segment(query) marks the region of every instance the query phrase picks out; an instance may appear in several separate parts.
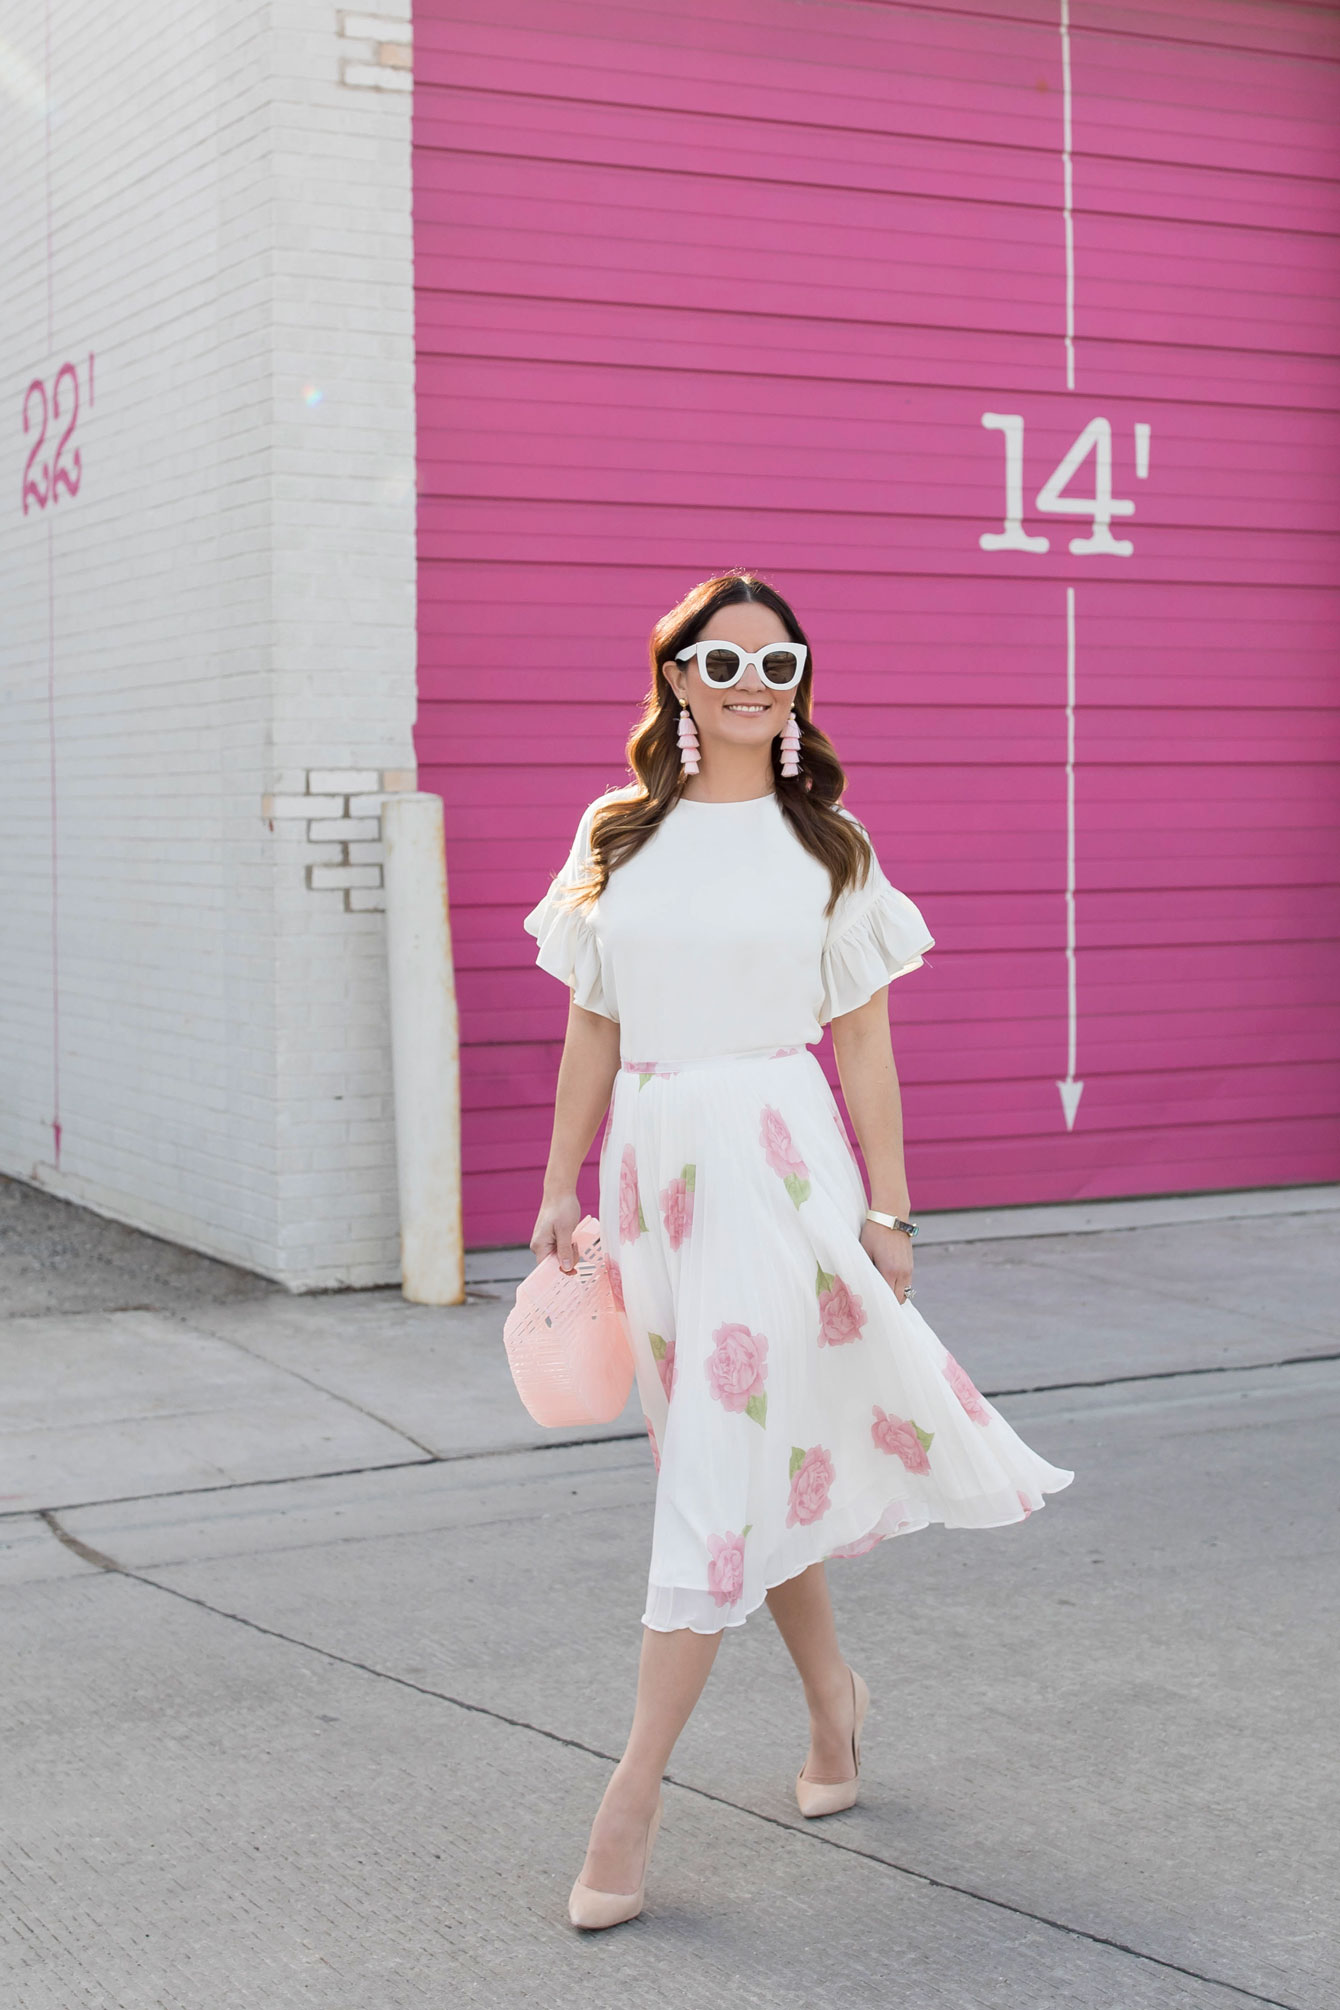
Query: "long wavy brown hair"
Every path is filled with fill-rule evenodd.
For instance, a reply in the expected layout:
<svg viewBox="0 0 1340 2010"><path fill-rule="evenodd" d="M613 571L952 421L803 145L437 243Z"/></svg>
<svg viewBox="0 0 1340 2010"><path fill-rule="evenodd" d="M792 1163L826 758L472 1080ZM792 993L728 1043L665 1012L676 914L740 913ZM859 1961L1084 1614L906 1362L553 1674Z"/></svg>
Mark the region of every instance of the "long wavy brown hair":
<svg viewBox="0 0 1340 2010"><path fill-rule="evenodd" d="M700 582L652 628L649 644L651 678L642 713L625 750L637 783L614 793L593 814L590 838L592 868L565 896L576 907L598 900L612 872L633 857L648 841L680 796L684 779L677 738L679 702L666 671L678 651L704 633L710 621L722 607L751 602L767 606L778 616L791 640L810 645L790 605L773 586L751 571L733 570ZM826 915L849 885L863 885L873 856L863 830L836 811L846 785L846 774L833 745L812 719L813 650L792 699L800 733L800 775L786 778L781 773L780 734L772 741L773 782L780 806L800 843L829 870L831 886Z"/></svg>

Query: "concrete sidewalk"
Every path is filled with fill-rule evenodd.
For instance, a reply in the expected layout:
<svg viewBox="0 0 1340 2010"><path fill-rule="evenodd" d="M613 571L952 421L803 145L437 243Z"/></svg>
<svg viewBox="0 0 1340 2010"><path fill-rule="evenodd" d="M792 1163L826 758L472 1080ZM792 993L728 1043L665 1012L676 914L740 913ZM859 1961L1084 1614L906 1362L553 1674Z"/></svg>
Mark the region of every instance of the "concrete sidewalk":
<svg viewBox="0 0 1340 2010"><path fill-rule="evenodd" d="M19 2010L437 2009L441 2004L866 2006L891 2010L1201 2010L1252 2002L1329 2010L1340 1997L1331 1919L1340 1872L1329 1743L1338 1653L1334 1454L1340 1398L1340 1240L1328 1198L1238 1197L1236 1214L970 1241L971 1224L919 1257L919 1307L1030 1443L1077 1478L1025 1525L974 1534L933 1529L830 1571L845 1643L872 1688L859 1807L821 1824L802 1824L790 1788L806 1744L800 1688L766 1612L727 1636L705 1697L675 1754L645 1914L609 1935L575 1935L564 1912L594 1807L629 1724L655 1481L637 1409L600 1433L546 1433L530 1425L511 1388L498 1336L520 1259L471 1258L472 1302L445 1312L408 1307L390 1291L302 1299L0 1180L0 1628L6 1739L0 2001Z"/></svg>

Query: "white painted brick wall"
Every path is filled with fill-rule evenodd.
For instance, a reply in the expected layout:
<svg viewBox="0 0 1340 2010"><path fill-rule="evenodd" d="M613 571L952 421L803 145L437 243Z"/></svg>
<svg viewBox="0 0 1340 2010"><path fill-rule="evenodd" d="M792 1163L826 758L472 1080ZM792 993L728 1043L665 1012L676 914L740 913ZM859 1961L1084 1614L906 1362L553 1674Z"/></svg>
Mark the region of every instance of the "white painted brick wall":
<svg viewBox="0 0 1340 2010"><path fill-rule="evenodd" d="M0 0L5 116L0 123L0 364L15 499L29 445L20 431L26 386L74 363L81 395L79 494L0 514L5 775L0 817L8 877L0 915L0 1166L85 1204L307 1289L393 1280L399 1268L378 839L381 792L412 785L415 642L413 323L407 20L396 7L355 23L319 0L180 0L163 10L50 0L50 76L41 7ZM399 86L364 88L340 80L347 63L395 73Z"/></svg>

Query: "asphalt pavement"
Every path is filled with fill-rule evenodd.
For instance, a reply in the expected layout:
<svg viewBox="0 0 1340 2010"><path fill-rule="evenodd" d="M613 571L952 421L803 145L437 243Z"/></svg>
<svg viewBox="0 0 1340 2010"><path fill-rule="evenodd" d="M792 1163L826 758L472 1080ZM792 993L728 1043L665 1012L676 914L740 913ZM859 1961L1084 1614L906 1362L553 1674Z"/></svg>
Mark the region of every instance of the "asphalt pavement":
<svg viewBox="0 0 1340 2010"><path fill-rule="evenodd" d="M857 1808L804 1824L790 1789L807 1735L799 1685L766 1610L727 1635L704 1697L673 1758L644 1914L609 1934L578 1935L565 1917L589 1822L630 1722L655 1479L637 1408L597 1433L535 1428L512 1392L499 1335L527 1251L473 1253L467 1305L429 1311L384 1290L293 1298L264 1281L0 1180L0 2002L6 2010L431 2010L457 2005L902 2010L1333 2010L1340 1997L1334 1928L1340 1877L1333 1722L1340 1635L1335 1442L1340 1421L1340 1189L942 1219L918 1260L918 1307L1031 1445L1077 1478L1025 1523L994 1531L925 1530L829 1568L845 1648L872 1690Z"/></svg>

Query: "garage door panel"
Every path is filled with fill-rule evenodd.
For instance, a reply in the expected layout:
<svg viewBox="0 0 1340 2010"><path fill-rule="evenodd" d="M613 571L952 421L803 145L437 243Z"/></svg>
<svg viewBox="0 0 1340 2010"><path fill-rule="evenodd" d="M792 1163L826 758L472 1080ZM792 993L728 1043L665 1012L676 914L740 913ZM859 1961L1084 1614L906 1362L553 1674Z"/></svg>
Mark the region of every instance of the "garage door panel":
<svg viewBox="0 0 1340 2010"><path fill-rule="evenodd" d="M1162 708L1146 716L1093 704L1084 713L1085 757L1089 770L1111 765L1188 767L1275 763L1283 772L1297 762L1334 763L1340 756L1340 708L1313 711L1300 707L1272 712ZM839 743L860 750L860 759L848 758L849 772L932 761L956 768L988 756L996 766L1038 761L1053 772L1065 727L1057 722L1055 705L1010 703L1003 695L999 704L959 707L911 702L859 704L830 701L819 715L825 730ZM585 717L572 718L574 707L556 690L545 704L505 706L460 695L453 704L452 730L463 756L474 749L482 759L492 746L505 756L520 737L576 752L585 731ZM1197 777L1196 800L1212 800L1220 777ZM618 736L618 720L608 720L606 738ZM1152 785L1145 802L1157 801Z"/></svg>
<svg viewBox="0 0 1340 2010"><path fill-rule="evenodd" d="M459 171L461 187L451 220L423 229L424 280L480 290L691 309L794 316L817 289L831 311L838 286L846 316L1008 331L1055 332L1059 248L1051 209L739 182L651 170L623 176L618 200L612 199L607 172L545 163L542 193L534 187L536 164L482 159ZM1184 222L1085 216L1082 332L1112 338L1273 349L1286 353L1329 353L1326 335L1336 296L1335 238L1306 231L1275 233L1202 225L1190 249Z"/></svg>
<svg viewBox="0 0 1340 2010"><path fill-rule="evenodd" d="M1142 44L1124 37L1079 29L1074 36L1072 61L1075 91L1084 101L1083 129L1076 153L1188 164L1234 171L1321 178L1333 178L1340 152L1333 116L1334 74L1329 64L1315 65L1241 50Z"/></svg>
<svg viewBox="0 0 1340 2010"><path fill-rule="evenodd" d="M927 139L903 133L817 127L812 121L758 117L737 99L729 116L709 114L671 96L663 106L608 104L530 96L523 105L489 92L458 89L430 92L418 120L423 141L498 160L541 159L555 165L622 167L632 147L650 172L691 174L697 165L709 162L713 173L745 183L955 201L1055 207L1058 167L1050 149L1021 149L1004 158L1001 149L958 139Z"/></svg>
<svg viewBox="0 0 1340 2010"><path fill-rule="evenodd" d="M629 646L644 663L651 608L683 590L682 576L665 567L635 568L613 563L556 572L513 554L476 567L445 561L422 575L421 604L458 610L462 633L534 635L535 609L555 608L569 624L601 620L601 629L581 631L582 663L626 670ZM1168 583L1151 606L1125 592L1123 585L1096 581L1087 586L1085 604L1094 632L1088 645L1100 653L1128 650L1137 669L1146 651L1163 642L1180 652L1204 652L1216 662L1232 644L1257 653L1279 650L1284 667L1298 672L1320 657L1324 674L1340 641L1340 592L1333 586L1281 596L1272 588L1241 584L1211 592L1196 584ZM956 580L952 601L937 578L833 577L801 568L790 576L797 597L825 620L824 660L842 645L872 646L871 615L884 615L901 646L997 649L1003 642L1054 651L1065 635L1064 607L1047 586L992 580Z"/></svg>
<svg viewBox="0 0 1340 2010"><path fill-rule="evenodd" d="M682 579L718 569L740 550L739 512L667 505L629 509L626 504L566 503L518 496L508 501L466 495L458 499L421 499L419 555L430 563L440 556L485 562L495 556L504 527L510 546L528 559L562 567L597 564L616 546L634 566L666 564ZM976 574L986 579L1004 572L1036 582L1042 568L1010 553L998 554L1009 563L993 568L990 555L971 549L960 525L909 515L898 519L896 541L883 517L869 513L846 512L840 520L799 509L780 511L760 503L749 509L751 560L764 568L822 570L837 574ZM1192 526L1145 540L1128 575L1149 582L1221 584L1243 579L1280 586L1329 586L1335 578L1335 539L1331 533L1211 531ZM1080 581L1103 581L1106 561L1091 559L1067 566L1065 575Z"/></svg>
<svg viewBox="0 0 1340 2010"><path fill-rule="evenodd" d="M530 94L524 101L490 90L443 87L426 91L417 115L421 143L479 156L600 167L623 167L631 146L646 163L670 170L681 153L687 170L706 156L721 176L752 182L945 199L964 204L1036 206L1054 212L1058 197L1058 164L1053 146L1007 150L961 138L932 138L903 132L816 127L811 119L784 121L736 103L730 116L703 114L681 99L655 107ZM1334 198L1328 179L1159 160L1143 161L1083 154L1083 214L1227 225L1240 234L1254 228L1270 239L1286 214L1292 231L1334 234Z"/></svg>
<svg viewBox="0 0 1340 2010"><path fill-rule="evenodd" d="M716 444L795 444L824 450L841 473L844 452L854 455L852 470L863 473L872 458L905 466L949 436L955 463L978 471L987 456L979 427L980 399L969 391L818 376L789 381L766 375L717 374L649 363L639 366L502 358L473 360L468 383L445 380L421 400L428 454L442 435L463 424L487 422L490 440L502 451L510 441L532 439L548 456L563 439L587 442L593 454L654 443L672 452L690 432L690 443L710 428ZM1340 437L1340 419L1332 413L1181 403L1169 407L1159 400L1157 435L1161 474L1168 451L1201 490L1205 470L1220 467L1219 455L1258 478L1300 470L1309 478L1331 474ZM1054 397L1030 412L1030 426L1042 430L1037 451L1063 451L1075 435L1073 401ZM1136 477L1129 434L1122 441L1113 468L1129 485ZM1111 414L1114 433L1132 426L1136 411L1108 398L1101 409ZM1158 510L1163 487L1141 505Z"/></svg>
<svg viewBox="0 0 1340 2010"><path fill-rule="evenodd" d="M760 272L783 260L787 276L820 281L831 266L813 261L830 248L835 257L869 255L871 233L879 233L882 257L912 262L931 237L942 236L973 269L983 255L1051 268L1057 259L1055 170L1022 201L988 186L975 195L952 173L924 194L893 183L885 190L835 178L832 185L783 173L784 163L756 159L752 174L727 174L715 159L669 162L647 145L640 166L612 176L607 168L543 155L503 153L438 159L422 178L427 197L450 184L456 209L425 233L425 248L444 258L470 259L478 230L524 238L535 228L561 233L551 250L560 263L572 256L577 275L636 259L672 275L697 270L695 262L723 246L735 254L745 272ZM1240 310L1253 275L1274 275L1293 297L1335 299L1334 212L1322 224L1320 184L1313 227L1273 228L1241 228L1227 189L1220 192L1226 214L1214 222L1203 219L1189 245L1185 217L1132 214L1129 206L1081 206L1089 286L1118 286L1130 275L1176 288L1179 270L1196 293L1218 286ZM1282 181L1274 193L1287 201Z"/></svg>
<svg viewBox="0 0 1340 2010"><path fill-rule="evenodd" d="M1212 169L1195 163L1108 158L1090 151L1083 155L1081 213L1087 220L1106 215L1130 219L1151 218L1161 222L1227 226L1240 235L1256 230L1270 239L1287 216L1289 236L1312 233L1333 242L1335 231L1335 203L1331 178L1241 170L1232 162Z"/></svg>
<svg viewBox="0 0 1340 2010"><path fill-rule="evenodd" d="M1090 673L1090 703L1141 714L1163 705L1204 711L1222 706L1258 712L1275 710L1280 682L1287 682L1296 703L1310 710L1330 712L1335 680L1309 662L1296 673L1288 644L1277 637L1263 645L1204 650L1154 646L1143 652L1133 641L1105 651ZM807 609L812 632L824 632L823 671L840 671L850 702L870 706L896 701L973 708L998 701L1003 674L1038 675L1040 647L1012 634L946 646L942 656L933 643L915 642L884 613L888 637L881 643L843 642L811 602ZM610 737L619 744L640 714L640 703L629 695L630 674L642 663L641 638L631 638L621 658L593 668L584 657L579 636L557 635L546 651L521 652L507 636L483 638L461 634L447 609L421 619L420 634L441 656L445 688L478 701L528 706L553 698L556 677L580 675L592 706L599 707ZM607 622L609 613L598 605L572 619L591 633ZM529 610L532 622L546 619L544 602ZM816 720L823 726L828 708L816 706ZM461 777L461 787L471 795L470 777ZM1270 650L1270 662L1262 664L1261 646ZM498 786L493 774L481 788Z"/></svg>
<svg viewBox="0 0 1340 2010"><path fill-rule="evenodd" d="M1044 335L1059 333L1062 318L1055 308L1058 256L1041 231L993 234L983 220L976 232L939 230L934 219L887 218L878 228L888 237L882 262L850 271L860 243L839 227L791 228L779 200L771 216L758 204L749 222L732 233L724 223L698 231L672 198L659 208L646 204L602 217L594 237L578 236L571 228L571 204L536 200L527 205L527 223L537 242L530 250L520 240L514 204L501 197L474 203L463 220L424 235L424 277L480 291L542 294L583 301L629 301L652 308L744 311L761 315L796 316L818 292L841 286L846 314L860 321L905 318L923 324ZM1184 307L1177 329L1160 330L1160 340L1184 339L1196 317ZM1245 327L1272 325L1268 300L1244 321ZM959 240L959 258L940 263L943 236ZM1284 332L1274 346L1287 351L1301 346ZM744 250L731 237L750 239Z"/></svg>
<svg viewBox="0 0 1340 2010"><path fill-rule="evenodd" d="M1145 4L1112 4L1112 0L1075 0L1072 18L1081 30L1100 28L1107 33L1139 37L1149 45L1165 44L1175 50L1264 54L1276 58L1327 58L1340 61L1340 19L1330 7L1302 0L1302 4L1280 5L1277 0L1188 0L1172 9L1164 0L1145 0Z"/></svg>
<svg viewBox="0 0 1340 2010"><path fill-rule="evenodd" d="M833 289L855 252L836 229L811 234L759 219L750 232L751 248L740 255L716 232L697 240L673 209L624 212L594 239L576 239L560 206L534 203L532 227L541 246L529 254L503 219L511 205L480 203L465 221L424 233L423 280L430 287L620 307L629 304L655 314L742 312L793 321ZM914 327L1061 340L1064 318L1056 306L1059 263L1043 235L941 232L930 224L915 235L905 221L888 225L887 263L846 275L839 318L865 323L901 318ZM1329 356L1323 302L1299 293L1284 299L1243 291L1234 272L1206 264L1191 281L1183 281L1175 257L1149 272L1130 262L1119 277L1092 271L1082 323L1086 340L1271 350L1300 360L1300 380L1313 381L1305 359ZM959 258L953 265L938 262L944 235L958 240ZM1257 284L1270 285L1270 274L1258 273Z"/></svg>
<svg viewBox="0 0 1340 2010"><path fill-rule="evenodd" d="M686 14L633 7L578 10L581 26L565 30L560 11L545 5L502 8L494 21L442 20L443 9L422 9L416 16L416 44L429 90L437 79L450 86L668 110L687 104L696 112L734 118L740 111L742 74L748 78L747 101L766 102L771 118L814 128L906 133L928 138L1047 148L1053 109L1044 100L1059 84L1060 52L1054 25L1041 21L1012 23L981 14L958 20L946 8L909 9L891 17L871 8L760 7L750 21L714 9L700 13L690 36ZM887 90L891 64L897 63L898 91Z"/></svg>
<svg viewBox="0 0 1340 2010"><path fill-rule="evenodd" d="M1086 133L1103 131L1104 122L1121 116L1123 138L1129 121L1138 131L1140 118L1161 118L1172 129L1185 129L1192 116L1215 122L1242 107L1270 132L1296 125L1305 136L1328 127L1330 63L1297 61L1292 52L1268 40L1265 46L1240 45L1231 33L1221 39L1207 33L1179 42L1159 34L1133 34L1122 24L1119 12L1097 0L1077 0L1071 15L1072 63L1081 74L1077 80L1087 91L1084 110ZM1195 7L1178 6L1174 14L1185 22L1195 14ZM1296 10L1286 4L1275 11L1282 17Z"/></svg>
<svg viewBox="0 0 1340 2010"><path fill-rule="evenodd" d="M1179 1127L1193 1130L1212 1109L1214 1126L1274 1121L1311 1123L1340 1111L1335 1066L1317 1065L1253 1069L1189 1069L1177 1075L1127 1073L1118 1095L1102 1077L1092 1072L1085 1083L1095 1115L1120 1149L1121 1134ZM935 1099L938 1144L1027 1137L1046 1113L1044 1098L1033 1085L1021 1082L1000 1085L988 1115L982 1111L980 1089L939 1090Z"/></svg>
<svg viewBox="0 0 1340 2010"><path fill-rule="evenodd" d="M640 369L727 372L736 380L775 376L857 383L964 385L986 382L1018 392L1055 390L1058 356L1063 360L1063 327L1055 329L1055 350L1033 338L991 331L880 324L825 317L822 301L806 302L804 315L755 316L732 308L698 311L675 302L646 305L530 298L522 294L471 294L453 287L451 267L430 261L420 266L419 354L432 361L491 357ZM1091 371L1109 394L1146 396L1154 383L1164 404L1176 393L1178 404L1340 409L1340 361L1326 355L1277 355L1264 375L1257 356L1223 341L1208 353L1151 340L1147 330L1134 351L1091 332L1085 342Z"/></svg>
<svg viewBox="0 0 1340 2010"><path fill-rule="evenodd" d="M935 453L913 425L899 444L898 458L836 440L824 457L832 472L820 476L802 474L784 436L806 430L779 426L773 457L769 458L767 421L725 420L718 429L696 414L675 443L607 437L598 453L584 454L581 437L496 436L487 428L437 433L430 425L424 444L425 493L449 502L448 483L468 456L488 451L488 461L473 468L469 502L524 500L538 508L619 504L692 511L708 492L717 510L826 512L884 519L883 534L896 549L906 544L908 522L920 525L928 513L947 525L937 540L942 555L952 552L950 519L962 525L955 543L976 569L979 533L999 527L991 513L980 453ZM1254 531L1308 537L1319 518L1335 507L1337 477L1322 465L1287 464L1270 442L1268 468L1253 467L1249 450L1229 442L1199 470L1185 465L1170 473L1157 507L1142 514L1142 532L1179 530L1187 554L1212 542L1201 533ZM866 537L880 537L879 525L863 528Z"/></svg>
<svg viewBox="0 0 1340 2010"><path fill-rule="evenodd" d="M593 371L536 372L520 365L499 371L465 397L435 400L424 413L420 438L421 494L447 499L462 467L471 469L471 495L593 505L608 499L681 508L708 502L721 509L773 507L964 518L963 548L975 557L982 528L996 528L1000 471L983 442L981 414L956 394L851 386L764 387L736 400L730 379ZM1184 412L1159 419L1160 486L1155 497L1136 496L1132 441L1144 404L1107 399L1103 411L1114 433L1114 475L1140 515L1129 531L1242 529L1312 533L1333 520L1340 491L1340 418L1305 414ZM1076 431L1070 414L1042 406L1032 428L1037 483L1067 452ZM1053 524L1059 538L1082 530Z"/></svg>
<svg viewBox="0 0 1340 2010"><path fill-rule="evenodd" d="M1340 1059L1340 1033L1333 1008L1271 1006L1224 1008L1211 1000L1192 1008L1096 1021L1095 1069L1118 1094L1124 1072L1149 1073L1314 1061L1335 1066ZM944 1019L938 1015L916 1014L906 1007L894 1016L894 1040L901 1078L922 1096L923 1135L933 1128L933 1108L944 1083L974 1083L1031 1078L1038 1091L1038 1107L1048 1112L1048 1120L1036 1126L1040 1147L1051 1145L1050 1094L1055 1090L1049 1057L1055 1053L1054 1022L1044 1017L1029 1020L957 1021L953 1027L955 1052L952 1070L944 1066ZM1206 1110L1202 1120L1213 1121L1213 1112Z"/></svg>
<svg viewBox="0 0 1340 2010"><path fill-rule="evenodd" d="M846 35L840 10L762 9L752 23L703 14L685 47L682 10L667 18L672 32L658 36L656 14L644 9L577 10L587 32L564 30L559 12L547 6L501 10L502 19L483 23L416 20L425 89L438 77L451 85L577 102L606 101L672 112L683 104L730 119L741 102L739 63L747 64L751 97L765 99L774 118L820 129L838 127L1051 152L1060 73L1057 10L1047 7L1034 22L1011 24L981 16L957 21L944 8L904 10L882 20L874 9L849 10ZM1331 177L1339 151L1332 112L1330 71L1262 50L1112 33L1096 7L1075 17L1072 61L1077 89L1085 95L1085 123L1076 152L1266 173ZM884 81L896 60L897 90Z"/></svg>
<svg viewBox="0 0 1340 2010"><path fill-rule="evenodd" d="M1340 827L1340 802L1328 763L1268 762L1249 756L1198 777L1202 789L1189 794L1179 764L1087 762L1085 776L1086 828L1125 830L1134 818L1156 819L1164 829L1332 829ZM1030 829L1054 809L1061 787L1054 759L1032 766L987 759L975 764L964 759L941 765L904 760L894 777L851 764L851 800L861 796L863 780L883 784L868 815L876 839L886 834L886 796L895 792L898 813L924 823L935 810L989 814L993 827ZM473 831L492 840L496 869L504 873L527 868L537 835L563 848L572 835L567 825L567 800L551 790L548 802L526 818L527 829L516 828L521 802L500 795L488 776L481 776L455 793L447 812L448 835ZM593 795L603 786L603 773L593 781Z"/></svg>
<svg viewBox="0 0 1340 2010"><path fill-rule="evenodd" d="M629 302L650 312L749 313L793 319L804 313L819 288L834 282L841 262L819 248L811 259L795 255L778 231L774 253L733 257L728 243L695 245L685 237L657 257L640 234L629 235L630 269L621 274L615 233L602 233L598 241L575 244L556 212L549 226L535 226L542 245L530 254L496 224L477 222L434 233L424 249L423 277L427 286L617 306ZM892 314L904 314L918 326L1061 339L1063 320L1038 276L1017 270L984 234L969 257L975 272L990 275L990 305L963 284L962 274L949 267L913 262L912 251L930 262L936 248L933 230L913 245L901 244L896 268L869 270L844 289L844 316L860 322L878 322ZM661 227L644 211L643 229L648 235ZM1054 274L1049 255L1039 244L1036 257ZM1184 335L1163 330L1160 341L1182 340ZM1277 346L1286 351L1297 345L1282 339ZM1269 322L1268 303L1256 318ZM1104 337L1122 332L1104 325ZM636 218L624 220L637 232Z"/></svg>
<svg viewBox="0 0 1340 2010"><path fill-rule="evenodd" d="M1198 944L1216 944L1240 954L1272 955L1278 942L1312 943L1317 933L1317 897L1314 885L1282 886L1273 882L1261 887L1127 889L1093 888L1085 895L1084 941L1087 948L1147 951ZM936 939L957 945L965 953L1002 949L1059 949L1062 940L1053 903L1046 893L991 896L975 890L959 894L942 892L935 897Z"/></svg>
<svg viewBox="0 0 1340 2010"><path fill-rule="evenodd" d="M1102 1199L1138 1192L1185 1194L1223 1188L1226 1165L1231 1167L1233 1188L1321 1183L1334 1179L1333 1117L1173 1128L1161 1123L1142 1130L1090 1134L1068 1155L1059 1139L1029 1150L1036 1154L1032 1178L1038 1201ZM990 1141L917 1142L909 1149L909 1171L919 1190L953 1187L962 1194L962 1207L991 1207L1003 1181L1008 1181L1029 1133Z"/></svg>
<svg viewBox="0 0 1340 2010"><path fill-rule="evenodd" d="M424 400L424 445L430 469L440 448L451 465L461 465L466 448L480 452L482 440L457 440L459 427L486 425L489 441L515 467L555 465L565 440L611 458L597 465L627 466L635 453L657 448L657 467L683 469L687 451L708 441L719 449L797 446L822 451L832 481L847 473L865 480L891 462L899 474L927 464L948 438L952 472L971 474L977 507L986 454L980 430L979 400L960 391L820 379L789 383L646 367L636 370L509 361L473 369L469 386ZM1172 477L1174 503L1164 503L1163 488L1141 504L1141 514L1162 522L1177 514L1178 483L1196 498L1215 485L1209 477L1238 476L1242 504L1262 481L1273 494L1288 494L1291 474L1303 500L1334 500L1340 419L1328 413L1181 406L1158 414L1159 471ZM1065 452L1076 432L1072 408L1051 400L1034 419L1039 454ZM1107 398L1103 408L1121 442L1113 461L1125 491L1136 479L1130 435L1139 406ZM721 470L699 470L705 483ZM530 460L517 449L531 444Z"/></svg>

